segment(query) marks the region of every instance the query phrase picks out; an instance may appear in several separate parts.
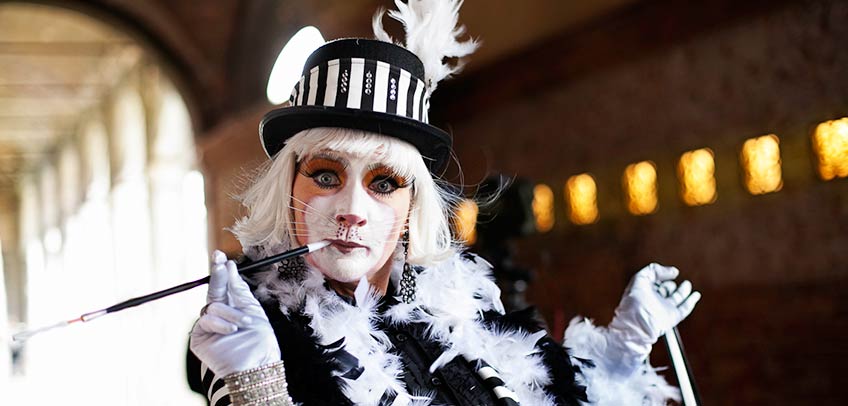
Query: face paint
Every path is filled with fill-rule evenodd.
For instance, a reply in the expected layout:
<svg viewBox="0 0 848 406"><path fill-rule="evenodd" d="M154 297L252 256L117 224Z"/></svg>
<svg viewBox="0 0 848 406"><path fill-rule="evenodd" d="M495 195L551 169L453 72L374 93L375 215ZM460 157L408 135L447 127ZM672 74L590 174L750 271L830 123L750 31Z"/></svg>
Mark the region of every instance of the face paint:
<svg viewBox="0 0 848 406"><path fill-rule="evenodd" d="M411 181L396 175L393 170L379 161L379 156L374 155L366 157L334 152L320 152L304 158L299 164L293 188L291 205L293 212L295 236L301 245L325 239L332 240L331 246L306 256L307 262L332 280L347 283L357 282L362 276L371 276L383 269L394 250L409 212Z"/></svg>

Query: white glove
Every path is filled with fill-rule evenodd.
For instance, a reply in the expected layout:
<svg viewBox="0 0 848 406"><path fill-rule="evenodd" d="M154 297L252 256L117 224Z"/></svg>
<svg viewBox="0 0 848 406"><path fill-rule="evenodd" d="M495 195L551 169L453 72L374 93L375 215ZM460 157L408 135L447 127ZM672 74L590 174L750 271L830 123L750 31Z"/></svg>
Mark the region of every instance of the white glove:
<svg viewBox="0 0 848 406"><path fill-rule="evenodd" d="M621 368L619 372L629 374L638 368L647 358L654 343L664 334L689 315L701 297L700 292L693 292L691 283L687 280L677 286L673 280L678 276L679 270L674 267L667 267L653 263L638 272L631 280L607 330L607 345L606 356L609 362L618 362Z"/></svg>
<svg viewBox="0 0 848 406"><path fill-rule="evenodd" d="M233 261L227 261L226 257L221 251L215 251L211 268L207 304L191 332L190 341L190 350L219 377L275 362L281 360L281 352L271 325L262 307L238 272L236 265Z"/></svg>

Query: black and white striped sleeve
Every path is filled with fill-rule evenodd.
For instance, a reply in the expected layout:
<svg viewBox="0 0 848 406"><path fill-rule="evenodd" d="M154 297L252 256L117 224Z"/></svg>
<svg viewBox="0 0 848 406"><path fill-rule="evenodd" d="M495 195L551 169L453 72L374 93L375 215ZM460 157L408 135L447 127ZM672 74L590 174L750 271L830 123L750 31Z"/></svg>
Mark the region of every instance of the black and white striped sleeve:
<svg viewBox="0 0 848 406"><path fill-rule="evenodd" d="M225 406L232 405L227 387L223 378L216 376L212 370L207 367L207 365L201 362L200 367L200 377L203 389L209 402L209 406Z"/></svg>

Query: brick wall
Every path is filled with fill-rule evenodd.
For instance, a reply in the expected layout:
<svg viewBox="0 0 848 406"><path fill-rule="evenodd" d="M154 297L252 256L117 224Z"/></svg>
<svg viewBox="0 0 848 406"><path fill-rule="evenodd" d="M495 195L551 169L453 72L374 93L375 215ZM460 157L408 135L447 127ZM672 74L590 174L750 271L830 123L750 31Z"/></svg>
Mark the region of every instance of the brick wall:
<svg viewBox="0 0 848 406"><path fill-rule="evenodd" d="M503 100L485 100L484 108L476 110L463 103L463 116L449 113L458 109L449 102L434 114L445 117L456 138L456 149L468 183L479 181L488 173L500 172L547 183L557 191L557 224L551 232L519 242L519 260L537 270L537 280L530 286L529 297L558 329L572 315L583 314L606 324L630 275L650 261L677 265L705 296L697 310L680 328L705 404L835 404L841 397L837 389L848 383L848 212L848 180L823 182L816 179L809 143L810 130L822 120L848 116L848 2L823 0L792 2L693 34L658 50L645 45L647 51L584 74L559 78L527 92L518 91ZM778 193L753 197L743 190L738 162L739 149L746 138L775 132L780 138L785 186ZM716 152L718 200L710 206L689 208L679 201L674 167L682 151L708 146ZM639 219L626 214L621 198L620 176L626 165L646 158L658 163L660 211ZM590 171L599 183L600 222L583 227L567 224L561 190L568 176ZM523 72L491 71L474 74L509 81ZM586 36L594 38L617 28L614 22L592 29ZM550 52L552 58L565 51L554 44ZM455 103L477 100L471 93Z"/></svg>

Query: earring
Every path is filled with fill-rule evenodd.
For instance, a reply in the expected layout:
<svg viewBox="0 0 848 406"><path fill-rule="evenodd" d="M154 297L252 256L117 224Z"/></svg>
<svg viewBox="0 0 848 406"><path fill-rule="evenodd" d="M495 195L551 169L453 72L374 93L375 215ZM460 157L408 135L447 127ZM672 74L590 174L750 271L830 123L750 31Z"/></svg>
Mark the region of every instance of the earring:
<svg viewBox="0 0 848 406"><path fill-rule="evenodd" d="M407 261L408 254L409 234L407 229L402 236L403 240L402 241L404 252L404 262L402 275L400 283L400 292L403 303L410 304L414 301L416 293L416 273L412 267Z"/></svg>

